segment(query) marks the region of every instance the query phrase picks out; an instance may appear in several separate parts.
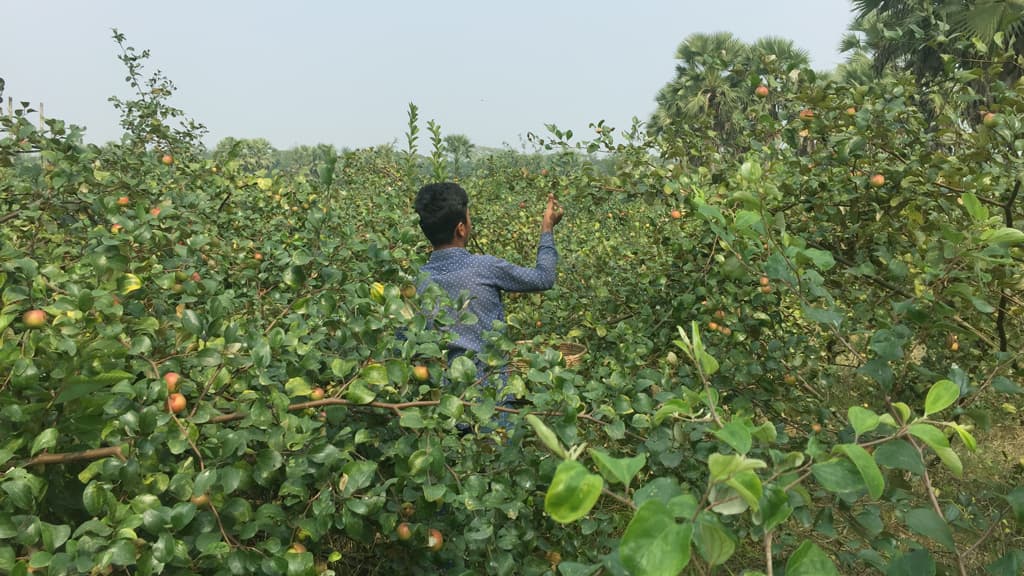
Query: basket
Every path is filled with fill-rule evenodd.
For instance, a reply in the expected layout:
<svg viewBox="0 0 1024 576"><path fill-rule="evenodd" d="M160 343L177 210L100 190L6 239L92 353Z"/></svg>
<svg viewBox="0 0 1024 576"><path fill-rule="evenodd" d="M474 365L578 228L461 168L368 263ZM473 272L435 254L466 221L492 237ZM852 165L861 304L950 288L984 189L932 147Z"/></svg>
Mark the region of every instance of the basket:
<svg viewBox="0 0 1024 576"><path fill-rule="evenodd" d="M565 366L570 368L579 364L582 358L587 352L587 347L583 344L571 342L562 342L550 347L558 351ZM517 372L526 372L530 366L529 361L525 358L514 358L510 363L511 367ZM532 340L521 340L516 342L517 345L522 345L533 344Z"/></svg>

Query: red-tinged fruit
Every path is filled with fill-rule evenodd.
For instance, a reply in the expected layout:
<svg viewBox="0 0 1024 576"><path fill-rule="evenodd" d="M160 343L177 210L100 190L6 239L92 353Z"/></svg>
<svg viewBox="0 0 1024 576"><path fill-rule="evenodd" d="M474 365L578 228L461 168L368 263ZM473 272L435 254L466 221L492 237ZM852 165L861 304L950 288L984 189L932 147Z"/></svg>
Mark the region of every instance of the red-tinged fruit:
<svg viewBox="0 0 1024 576"><path fill-rule="evenodd" d="M156 217L160 215L161 209L158 207L153 207L149 212L150 216Z"/></svg>
<svg viewBox="0 0 1024 576"><path fill-rule="evenodd" d="M412 536L412 531L410 526L407 522L403 522L398 524L396 528L396 533L399 540L404 541L408 541Z"/></svg>
<svg viewBox="0 0 1024 576"><path fill-rule="evenodd" d="M769 286L770 284L770 279L766 276L761 276L759 279L759 283L761 287Z"/></svg>
<svg viewBox="0 0 1024 576"><path fill-rule="evenodd" d="M432 551L439 551L443 546L443 535L441 531L435 528L431 528L428 533L427 547Z"/></svg>
<svg viewBox="0 0 1024 576"><path fill-rule="evenodd" d="M759 97L764 98L769 95L769 88L764 85L759 85L755 90L755 94Z"/></svg>
<svg viewBox="0 0 1024 576"><path fill-rule="evenodd" d="M253 255L253 259L257 261L262 261L263 257L262 253L256 251Z"/></svg>
<svg viewBox="0 0 1024 576"><path fill-rule="evenodd" d="M24 324L29 328L39 328L45 325L47 317L46 312L38 308L24 312L23 319Z"/></svg>
<svg viewBox="0 0 1024 576"><path fill-rule="evenodd" d="M129 205L130 201L129 197L125 196L121 196L123 197L119 197L117 201L117 205L121 206L125 206Z"/></svg>
<svg viewBox="0 0 1024 576"><path fill-rule="evenodd" d="M185 410L187 403L185 396L179 393L173 393L168 396L167 403L168 409L171 413L176 414Z"/></svg>
<svg viewBox="0 0 1024 576"><path fill-rule="evenodd" d="M176 372L167 372L163 377L168 392L172 393L176 392L178 388L178 384L180 380L180 375Z"/></svg>
<svg viewBox="0 0 1024 576"><path fill-rule="evenodd" d="M302 543L296 542L291 545L288 551L290 553L301 554L307 551L306 547Z"/></svg>
<svg viewBox="0 0 1024 576"><path fill-rule="evenodd" d="M802 109L799 114L800 119L805 120L812 120L815 115L814 111L810 109Z"/></svg>
<svg viewBox="0 0 1024 576"><path fill-rule="evenodd" d="M870 177L869 182L872 187L877 188L882 187L885 183L885 179L884 175L880 174L875 174Z"/></svg>
<svg viewBox="0 0 1024 576"><path fill-rule="evenodd" d="M320 387L315 387L311 392L309 397L313 400L322 400L325 395L324 389Z"/></svg>
<svg viewBox="0 0 1024 576"><path fill-rule="evenodd" d="M174 161L173 156L169 154L166 154L162 156L161 161L164 165L172 165Z"/></svg>
<svg viewBox="0 0 1024 576"><path fill-rule="evenodd" d="M680 219L682 215L680 211L678 210L672 210L670 214L673 219Z"/></svg>
<svg viewBox="0 0 1024 576"><path fill-rule="evenodd" d="M983 117L983 125L990 128L995 126L998 121L997 115L991 112L986 112Z"/></svg>

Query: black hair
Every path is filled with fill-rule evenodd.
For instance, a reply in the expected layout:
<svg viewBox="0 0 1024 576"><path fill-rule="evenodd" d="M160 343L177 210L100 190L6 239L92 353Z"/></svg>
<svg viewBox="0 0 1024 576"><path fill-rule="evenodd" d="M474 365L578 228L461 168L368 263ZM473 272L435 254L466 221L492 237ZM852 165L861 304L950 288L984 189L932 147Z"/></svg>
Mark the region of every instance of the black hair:
<svg viewBox="0 0 1024 576"><path fill-rule="evenodd" d="M452 182L444 182L425 185L418 191L415 201L414 207L420 218L420 227L427 238L435 247L450 243L454 238L456 228L460 222L465 223L467 219L468 197L466 191L457 184Z"/></svg>

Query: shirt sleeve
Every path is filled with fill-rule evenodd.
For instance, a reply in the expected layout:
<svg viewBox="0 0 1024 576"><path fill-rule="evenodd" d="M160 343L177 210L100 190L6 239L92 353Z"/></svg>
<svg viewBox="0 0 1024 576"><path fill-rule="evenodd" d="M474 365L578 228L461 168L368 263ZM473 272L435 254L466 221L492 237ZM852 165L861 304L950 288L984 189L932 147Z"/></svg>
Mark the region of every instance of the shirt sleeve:
<svg viewBox="0 0 1024 576"><path fill-rule="evenodd" d="M546 232L541 234L537 255L536 266L531 268L517 266L499 258L493 258L491 269L491 281L495 287L501 290L513 292L526 292L547 290L553 287L556 279L556 269L558 257L552 232Z"/></svg>

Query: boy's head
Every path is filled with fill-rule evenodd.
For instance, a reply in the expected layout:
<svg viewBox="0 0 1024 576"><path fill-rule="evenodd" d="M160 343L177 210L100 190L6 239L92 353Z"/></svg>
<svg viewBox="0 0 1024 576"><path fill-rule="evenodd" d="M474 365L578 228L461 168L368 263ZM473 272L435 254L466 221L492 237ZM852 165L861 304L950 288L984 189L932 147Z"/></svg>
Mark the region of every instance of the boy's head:
<svg viewBox="0 0 1024 576"><path fill-rule="evenodd" d="M458 234L464 239L469 237L470 225L468 214L468 195L459 185L451 182L428 184L419 190L416 197L414 207L420 218L420 227L429 241L436 247L454 243Z"/></svg>

